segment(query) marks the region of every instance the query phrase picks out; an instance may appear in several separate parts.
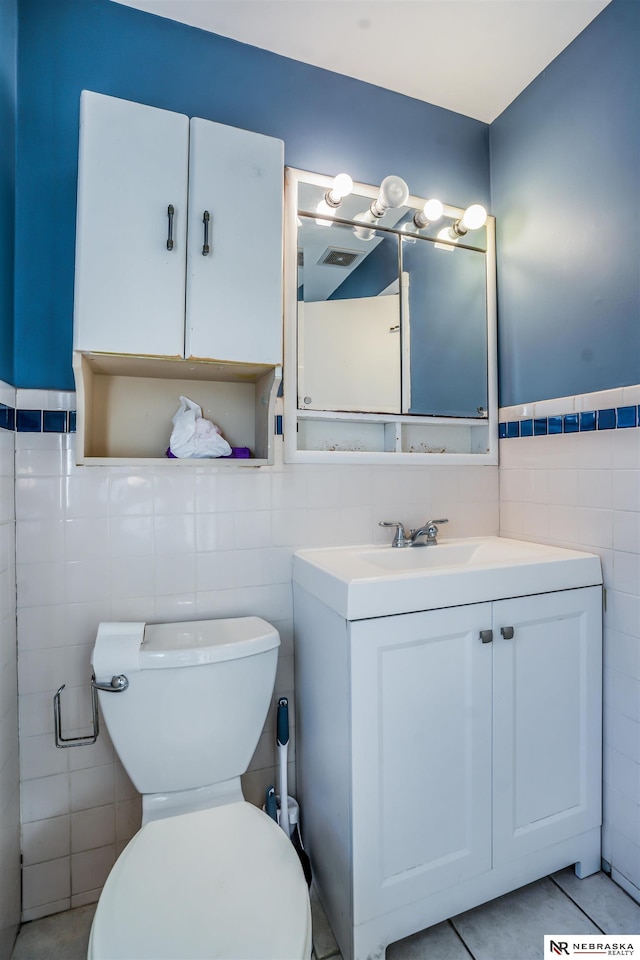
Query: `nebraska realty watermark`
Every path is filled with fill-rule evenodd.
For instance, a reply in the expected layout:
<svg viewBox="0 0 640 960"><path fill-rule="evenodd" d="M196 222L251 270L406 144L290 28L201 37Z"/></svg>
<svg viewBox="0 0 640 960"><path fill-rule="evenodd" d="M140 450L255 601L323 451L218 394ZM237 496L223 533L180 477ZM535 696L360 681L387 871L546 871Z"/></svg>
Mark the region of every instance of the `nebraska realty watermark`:
<svg viewBox="0 0 640 960"><path fill-rule="evenodd" d="M544 937L544 957L554 957L600 956L609 957L630 957L640 960L640 935L593 936L592 937L565 935L549 935Z"/></svg>

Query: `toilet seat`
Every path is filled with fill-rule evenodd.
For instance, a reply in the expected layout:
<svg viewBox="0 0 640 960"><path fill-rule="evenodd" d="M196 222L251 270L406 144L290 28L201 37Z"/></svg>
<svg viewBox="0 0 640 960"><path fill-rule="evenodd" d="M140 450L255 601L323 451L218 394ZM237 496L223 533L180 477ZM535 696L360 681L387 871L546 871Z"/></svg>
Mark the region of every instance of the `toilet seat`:
<svg viewBox="0 0 640 960"><path fill-rule="evenodd" d="M130 841L109 875L98 904L91 933L88 960L290 960L308 960L311 953L311 918L308 890L297 854L281 829L270 818L248 802L240 802L149 822Z"/></svg>

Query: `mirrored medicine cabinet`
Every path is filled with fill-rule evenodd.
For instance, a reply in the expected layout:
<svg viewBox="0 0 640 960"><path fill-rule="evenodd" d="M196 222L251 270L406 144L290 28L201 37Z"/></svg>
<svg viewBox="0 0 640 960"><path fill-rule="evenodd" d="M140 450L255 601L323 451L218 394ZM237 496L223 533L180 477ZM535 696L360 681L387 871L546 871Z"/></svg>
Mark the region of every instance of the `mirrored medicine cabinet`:
<svg viewBox="0 0 640 960"><path fill-rule="evenodd" d="M425 199L410 195L405 203L374 218L366 214L380 190L358 182L336 207L323 203L334 179L287 167L285 185L285 320L284 421L285 457L288 462L318 462L497 463L496 306L495 277L495 219L488 217L485 225L457 236L451 227L463 217L464 209L444 204L443 216L419 229L413 217L424 209Z"/></svg>

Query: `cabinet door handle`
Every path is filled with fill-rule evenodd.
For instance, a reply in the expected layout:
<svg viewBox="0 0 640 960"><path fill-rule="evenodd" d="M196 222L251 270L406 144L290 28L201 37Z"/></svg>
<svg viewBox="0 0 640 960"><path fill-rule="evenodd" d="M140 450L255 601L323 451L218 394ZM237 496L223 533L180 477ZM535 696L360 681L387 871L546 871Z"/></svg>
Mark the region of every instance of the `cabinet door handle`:
<svg viewBox="0 0 640 960"><path fill-rule="evenodd" d="M174 247L173 230L175 210L173 205L170 203L167 209L168 223L168 231L166 244L167 250L172 251Z"/></svg>
<svg viewBox="0 0 640 960"><path fill-rule="evenodd" d="M203 240L202 255L206 256L210 253L209 238L209 228L210 216L209 211L205 210L203 214L203 223L204 227L203 234Z"/></svg>
<svg viewBox="0 0 640 960"><path fill-rule="evenodd" d="M501 627L501 634L503 638L509 640L513 639L514 635L514 626L510 626L506 627Z"/></svg>
<svg viewBox="0 0 640 960"><path fill-rule="evenodd" d="M479 638L480 638L483 644L492 642L493 638L493 630L488 629L486 630L481 630L479 634Z"/></svg>

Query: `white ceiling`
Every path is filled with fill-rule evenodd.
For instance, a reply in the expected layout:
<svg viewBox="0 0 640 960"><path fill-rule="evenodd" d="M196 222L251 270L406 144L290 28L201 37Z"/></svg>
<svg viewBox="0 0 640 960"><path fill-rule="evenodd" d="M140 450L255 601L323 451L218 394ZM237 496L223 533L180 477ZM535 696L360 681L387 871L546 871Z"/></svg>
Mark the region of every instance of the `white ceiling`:
<svg viewBox="0 0 640 960"><path fill-rule="evenodd" d="M304 62L352 77L491 123L517 96L611 1L607 0L115 0L133 7L175 20Z"/></svg>

